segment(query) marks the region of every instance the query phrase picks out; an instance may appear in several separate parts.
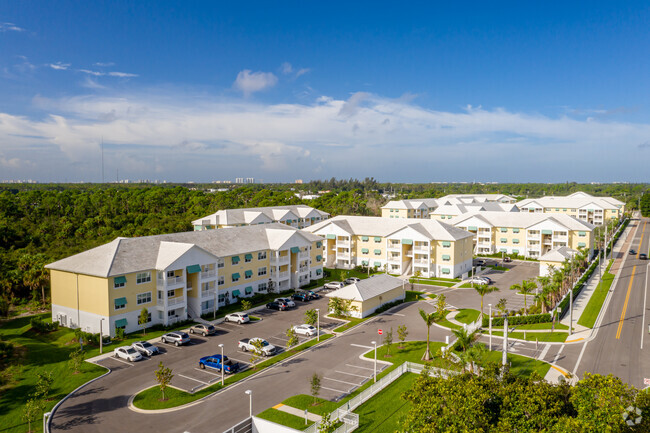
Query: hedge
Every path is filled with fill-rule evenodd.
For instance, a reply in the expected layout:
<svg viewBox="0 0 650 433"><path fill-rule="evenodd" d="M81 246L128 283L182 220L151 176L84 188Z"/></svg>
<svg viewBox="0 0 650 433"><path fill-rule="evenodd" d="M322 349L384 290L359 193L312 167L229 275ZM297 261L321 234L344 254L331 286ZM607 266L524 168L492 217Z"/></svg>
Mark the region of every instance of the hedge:
<svg viewBox="0 0 650 433"><path fill-rule="evenodd" d="M511 325L536 324L537 323L547 323L551 321L551 313L547 313L543 314L522 316L508 316L508 324ZM492 317L492 326L503 326L504 318L499 316L500 317ZM483 316L482 325L484 328L489 326L488 317Z"/></svg>

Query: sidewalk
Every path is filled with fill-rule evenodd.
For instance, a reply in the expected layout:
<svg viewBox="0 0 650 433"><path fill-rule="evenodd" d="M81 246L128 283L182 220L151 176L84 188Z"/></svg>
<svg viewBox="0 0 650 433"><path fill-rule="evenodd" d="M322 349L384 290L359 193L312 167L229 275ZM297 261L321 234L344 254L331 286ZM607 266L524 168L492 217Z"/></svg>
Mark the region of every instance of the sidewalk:
<svg viewBox="0 0 650 433"><path fill-rule="evenodd" d="M281 403L274 406L273 405L273 409L276 409L304 419L306 413L302 410L289 406L288 406ZM310 421L316 422L320 421L322 417L318 415L307 412L307 419Z"/></svg>
<svg viewBox="0 0 650 433"><path fill-rule="evenodd" d="M574 331L567 342L575 341L589 337L592 329L576 324L585 309L593 293L600 282L600 275L597 268L591 278L587 281L586 285L577 297L573 302L573 323ZM636 228L636 225L632 226L631 222L623 232L616 245L613 247L611 255L614 261L610 272L615 274L620 267L625 257L625 253L632 239L630 235L632 230ZM570 326L570 318L567 313L560 323Z"/></svg>

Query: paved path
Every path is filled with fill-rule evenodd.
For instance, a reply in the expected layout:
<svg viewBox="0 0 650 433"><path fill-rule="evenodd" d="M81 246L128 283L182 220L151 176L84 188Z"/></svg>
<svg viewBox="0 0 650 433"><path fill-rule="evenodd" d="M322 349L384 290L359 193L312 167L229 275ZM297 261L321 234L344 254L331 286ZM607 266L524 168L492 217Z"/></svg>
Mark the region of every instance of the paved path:
<svg viewBox="0 0 650 433"><path fill-rule="evenodd" d="M297 416L303 418L305 417L305 411L289 406L279 403L272 408ZM322 418L321 416L307 412L307 419L314 422L320 421Z"/></svg>

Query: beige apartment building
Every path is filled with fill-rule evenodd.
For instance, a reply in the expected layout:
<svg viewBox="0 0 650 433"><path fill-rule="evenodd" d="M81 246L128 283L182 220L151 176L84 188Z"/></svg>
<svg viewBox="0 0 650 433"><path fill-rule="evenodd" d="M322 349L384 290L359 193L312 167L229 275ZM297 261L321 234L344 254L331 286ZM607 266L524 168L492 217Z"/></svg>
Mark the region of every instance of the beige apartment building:
<svg viewBox="0 0 650 433"><path fill-rule="evenodd" d="M244 226L277 223L281 223L296 228L303 228L329 218L330 214L305 205L289 205L285 206L281 206L250 208L228 209L220 210L213 214L191 221L195 231L223 228L241 227Z"/></svg>

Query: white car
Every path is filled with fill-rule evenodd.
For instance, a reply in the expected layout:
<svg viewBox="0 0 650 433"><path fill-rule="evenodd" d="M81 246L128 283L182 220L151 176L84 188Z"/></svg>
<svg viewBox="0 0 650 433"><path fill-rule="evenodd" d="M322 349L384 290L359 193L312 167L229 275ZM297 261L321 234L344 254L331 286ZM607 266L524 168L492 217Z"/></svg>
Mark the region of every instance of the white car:
<svg viewBox="0 0 650 433"><path fill-rule="evenodd" d="M296 333L296 334L308 336L313 336L317 334L317 330L314 326L306 324L302 324L300 325L294 326L293 329Z"/></svg>
<svg viewBox="0 0 650 433"><path fill-rule="evenodd" d="M132 362L138 361L142 359L142 355L131 346L124 346L114 349L114 358L121 358L126 360Z"/></svg>
<svg viewBox="0 0 650 433"><path fill-rule="evenodd" d="M474 277L469 280L470 285L471 284L476 284L485 285L489 284L489 281L483 278L479 277Z"/></svg>
<svg viewBox="0 0 650 433"><path fill-rule="evenodd" d="M346 285L342 282L329 282L324 284L324 288L329 289L333 289L335 290L343 288Z"/></svg>
<svg viewBox="0 0 650 433"><path fill-rule="evenodd" d="M140 341L133 343L131 347L132 347L138 352L143 355L150 356L159 353L158 347L146 341Z"/></svg>
<svg viewBox="0 0 650 433"><path fill-rule="evenodd" d="M241 324L245 323L250 322L250 319L247 313L238 312L236 313L232 313L225 316L224 321L227 322L233 322Z"/></svg>
<svg viewBox="0 0 650 433"><path fill-rule="evenodd" d="M354 284L361 281L361 279L356 277L350 277L346 279L344 283L348 285Z"/></svg>
<svg viewBox="0 0 650 433"><path fill-rule="evenodd" d="M290 308L292 308L296 306L296 304L289 298L276 298L275 301L278 302L284 302Z"/></svg>

